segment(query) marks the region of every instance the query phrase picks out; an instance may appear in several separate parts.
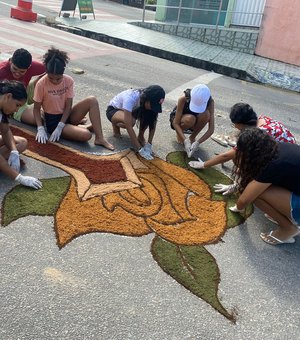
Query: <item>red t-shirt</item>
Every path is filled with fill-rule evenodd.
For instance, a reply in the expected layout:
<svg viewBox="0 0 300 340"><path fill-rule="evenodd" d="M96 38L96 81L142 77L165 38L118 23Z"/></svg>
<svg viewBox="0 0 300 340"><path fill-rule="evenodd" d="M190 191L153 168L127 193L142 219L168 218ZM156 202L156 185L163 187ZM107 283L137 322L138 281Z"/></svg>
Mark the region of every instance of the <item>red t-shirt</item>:
<svg viewBox="0 0 300 340"><path fill-rule="evenodd" d="M16 80L21 82L27 87L32 77L43 74L46 70L44 65L40 62L36 61L32 61L32 63L25 74L25 75L17 79L13 77L13 74L11 73L10 66L10 62L8 61L2 61L4 62L0 62L0 81L3 80Z"/></svg>

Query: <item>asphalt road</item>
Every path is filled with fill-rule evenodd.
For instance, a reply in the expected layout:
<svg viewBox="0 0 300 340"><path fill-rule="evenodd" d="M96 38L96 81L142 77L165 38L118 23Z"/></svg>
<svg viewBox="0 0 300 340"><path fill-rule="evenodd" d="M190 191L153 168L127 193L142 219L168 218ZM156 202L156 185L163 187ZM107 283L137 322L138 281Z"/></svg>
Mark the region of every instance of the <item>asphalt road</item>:
<svg viewBox="0 0 300 340"><path fill-rule="evenodd" d="M1 270L0 291L0 338L5 340L16 339L151 339L256 339L296 339L299 335L299 239L296 244L273 247L264 244L259 238L259 232L274 227L257 212L245 224L226 233L224 241L207 247L216 259L221 273L220 297L224 305L238 308L239 316L236 326L231 324L208 305L191 294L163 272L154 262L149 250L152 236L133 238L107 234L91 234L77 238L59 252L53 230L53 218L32 216L17 220L0 230L0 266ZM87 39L86 44L109 50L106 54L73 58L66 72L74 77L76 84L76 101L89 95L94 95L99 99L105 136L116 145L117 151L130 147L126 134L122 140L115 140L104 112L110 98L123 89L141 87L157 83L164 87L167 94L154 141L154 150L163 160L170 151L183 149L176 142L175 134L169 127L168 114L175 104L178 96L186 88L202 82L207 83L216 102L216 132L232 131L228 117L229 108L235 103L241 101L250 103L258 113L269 115L283 122L300 139L300 99L299 94L241 81L187 66L107 45ZM64 172L28 158L26 174L33 174L41 178L61 177ZM198 155L204 159L227 149L210 140L202 145ZM67 144L88 152L105 153L101 147L94 147L92 141L87 145ZM14 184L1 175L1 198ZM83 68L84 75L74 75L71 68ZM11 53L12 47L5 50L3 42L0 46L1 53ZM5 16L4 8L0 2L1 13L0 20ZM29 38L23 38L24 45L29 44ZM38 51L38 43L31 49Z"/></svg>

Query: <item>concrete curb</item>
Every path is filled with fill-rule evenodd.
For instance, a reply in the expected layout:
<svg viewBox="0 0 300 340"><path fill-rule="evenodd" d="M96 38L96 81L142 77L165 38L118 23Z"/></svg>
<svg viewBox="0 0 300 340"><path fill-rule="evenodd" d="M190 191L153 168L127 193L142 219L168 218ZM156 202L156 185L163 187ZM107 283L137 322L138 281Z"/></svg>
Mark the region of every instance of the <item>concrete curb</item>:
<svg viewBox="0 0 300 340"><path fill-rule="evenodd" d="M198 59L184 55L164 50L134 42L106 35L107 34L97 33L92 31L80 29L75 27L64 25L60 23L56 23L48 25L54 28L62 30L70 33L75 34L91 39L114 45L119 47L129 49L138 52L157 57L172 61L194 67L204 69L208 71L213 71L217 73L232 77L233 78L239 79L255 83L262 83L256 78L250 74L246 71L222 65L214 63L209 61ZM42 23L46 23L41 21L40 21Z"/></svg>

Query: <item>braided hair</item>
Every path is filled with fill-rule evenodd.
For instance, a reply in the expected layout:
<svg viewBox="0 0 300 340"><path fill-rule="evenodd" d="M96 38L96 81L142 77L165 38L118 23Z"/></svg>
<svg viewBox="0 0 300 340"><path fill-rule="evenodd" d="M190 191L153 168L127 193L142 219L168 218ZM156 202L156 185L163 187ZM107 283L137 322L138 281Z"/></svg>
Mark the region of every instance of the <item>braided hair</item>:
<svg viewBox="0 0 300 340"><path fill-rule="evenodd" d="M69 61L69 58L66 52L60 50L53 47L52 47L44 54L43 59L43 61L46 67L47 73L58 75L62 75L64 73L66 65Z"/></svg>

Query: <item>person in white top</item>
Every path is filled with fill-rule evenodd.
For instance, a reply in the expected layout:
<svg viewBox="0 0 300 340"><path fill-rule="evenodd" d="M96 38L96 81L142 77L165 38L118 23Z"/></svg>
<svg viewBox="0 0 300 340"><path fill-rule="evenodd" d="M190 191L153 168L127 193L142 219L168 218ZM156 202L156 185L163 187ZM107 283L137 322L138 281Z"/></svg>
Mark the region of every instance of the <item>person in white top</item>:
<svg viewBox="0 0 300 340"><path fill-rule="evenodd" d="M152 85L143 89L131 89L123 91L117 95L110 101L106 111L107 117L112 124L114 136L117 137L121 137L120 128L125 128L127 131L134 147L142 157L148 160L153 159L152 152L152 143L156 128L158 113L162 112L162 106L165 96L165 91L160 85ZM134 130L134 126L137 121L139 125L139 132L137 136ZM147 142L146 141L144 135L148 127L149 129L149 134Z"/></svg>

